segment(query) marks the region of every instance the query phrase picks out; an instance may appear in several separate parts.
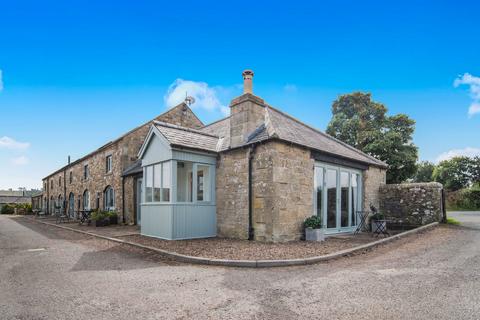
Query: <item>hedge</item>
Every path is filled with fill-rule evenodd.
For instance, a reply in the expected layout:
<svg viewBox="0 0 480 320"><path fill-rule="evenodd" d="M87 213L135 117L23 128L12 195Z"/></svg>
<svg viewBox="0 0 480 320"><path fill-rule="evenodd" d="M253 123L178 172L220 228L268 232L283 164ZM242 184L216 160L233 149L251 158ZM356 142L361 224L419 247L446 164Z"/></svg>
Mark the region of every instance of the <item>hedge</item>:
<svg viewBox="0 0 480 320"><path fill-rule="evenodd" d="M480 210L480 187L471 187L473 188L459 190L459 191L449 193L447 197L447 208L461 210L461 209L468 210Z"/></svg>

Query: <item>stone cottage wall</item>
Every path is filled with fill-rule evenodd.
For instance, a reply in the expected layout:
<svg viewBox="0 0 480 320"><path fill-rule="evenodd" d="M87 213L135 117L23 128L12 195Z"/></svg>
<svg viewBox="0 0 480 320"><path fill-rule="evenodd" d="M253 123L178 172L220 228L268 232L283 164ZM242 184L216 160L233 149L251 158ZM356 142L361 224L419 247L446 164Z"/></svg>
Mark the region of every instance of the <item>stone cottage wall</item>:
<svg viewBox="0 0 480 320"><path fill-rule="evenodd" d="M386 184L386 170L381 168L371 166L363 172L363 208L366 212L370 210L370 205L374 206L378 209L380 205L380 187Z"/></svg>
<svg viewBox="0 0 480 320"><path fill-rule="evenodd" d="M309 150L301 148L278 141L272 141L257 147L253 163L253 195L254 207L253 216L254 222L255 240L268 241L287 241L300 239L303 234L303 221L313 214L314 163Z"/></svg>
<svg viewBox="0 0 480 320"><path fill-rule="evenodd" d="M411 225L422 225L442 220L443 215L442 204L442 192L443 186L439 183L417 183L395 184L384 185L380 189L380 211L386 215L388 219L392 219L400 223L405 223Z"/></svg>
<svg viewBox="0 0 480 320"><path fill-rule="evenodd" d="M249 210L248 205L248 149L239 149L220 154L217 161L216 178L217 221L217 235L221 237L244 239L248 239L248 214Z"/></svg>

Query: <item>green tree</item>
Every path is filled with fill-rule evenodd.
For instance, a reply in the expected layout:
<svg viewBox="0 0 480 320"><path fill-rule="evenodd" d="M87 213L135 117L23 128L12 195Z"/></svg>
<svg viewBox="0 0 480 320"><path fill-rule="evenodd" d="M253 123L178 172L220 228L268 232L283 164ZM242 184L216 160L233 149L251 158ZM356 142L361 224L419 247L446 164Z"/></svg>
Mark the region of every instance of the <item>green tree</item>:
<svg viewBox="0 0 480 320"><path fill-rule="evenodd" d="M480 156L477 156L471 159L471 175L472 183L479 186L480 189Z"/></svg>
<svg viewBox="0 0 480 320"><path fill-rule="evenodd" d="M435 168L433 173L433 177L435 181L442 183L447 190L453 191L462 189L470 186L472 182L472 159L467 157L454 157L454 158L440 162Z"/></svg>
<svg viewBox="0 0 480 320"><path fill-rule="evenodd" d="M417 166L417 171L413 179L414 182L429 182L433 181L433 172L435 168L434 164L428 161L421 161Z"/></svg>
<svg viewBox="0 0 480 320"><path fill-rule="evenodd" d="M387 183L400 183L412 177L416 171L416 163L418 156L418 149L412 142L412 138L415 128L415 121L403 114L388 116L387 109L383 104L373 101L369 93L356 92L340 96L332 105L332 118L327 128L327 133L389 164L387 175Z"/></svg>

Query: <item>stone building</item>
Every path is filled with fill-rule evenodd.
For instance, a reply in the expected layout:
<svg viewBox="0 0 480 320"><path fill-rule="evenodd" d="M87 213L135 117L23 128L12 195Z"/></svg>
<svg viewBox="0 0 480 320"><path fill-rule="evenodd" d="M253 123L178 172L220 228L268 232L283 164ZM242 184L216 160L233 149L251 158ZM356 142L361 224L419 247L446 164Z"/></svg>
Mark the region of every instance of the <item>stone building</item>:
<svg viewBox="0 0 480 320"><path fill-rule="evenodd" d="M185 127L196 128L203 128L203 124L184 102L148 122L134 129L83 157L66 165L50 174L43 179L43 207L46 213L52 214L56 211L66 211L73 217L82 209L97 209L114 210L119 214L120 220L129 223L136 223L139 204L138 185L141 181L141 176L138 172L137 154L146 136L153 121L163 121Z"/></svg>
<svg viewBox="0 0 480 320"><path fill-rule="evenodd" d="M320 131L313 128L269 105L261 98L253 94L253 72L248 70L243 73L244 83L244 93L230 103L230 116L206 126L186 126L174 124L164 119L153 122L138 155L140 161L134 171L143 177L141 211L142 219L141 234L167 239L185 239L217 236L264 241L287 241L301 238L303 233L302 222L311 215L320 215L327 233L353 232L359 222L358 211L371 205L379 206L379 189L385 182L386 164Z"/></svg>

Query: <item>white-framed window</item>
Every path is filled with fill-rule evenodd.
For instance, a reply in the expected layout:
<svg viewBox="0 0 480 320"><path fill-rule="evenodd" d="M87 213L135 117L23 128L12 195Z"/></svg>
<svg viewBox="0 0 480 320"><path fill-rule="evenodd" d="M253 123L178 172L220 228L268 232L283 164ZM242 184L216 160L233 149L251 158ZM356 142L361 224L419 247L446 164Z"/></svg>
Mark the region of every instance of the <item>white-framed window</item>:
<svg viewBox="0 0 480 320"><path fill-rule="evenodd" d="M212 174L213 170L211 165L182 161L177 161L177 174L176 178L177 192L177 202L208 202L212 201Z"/></svg>
<svg viewBox="0 0 480 320"><path fill-rule="evenodd" d="M110 211L114 210L115 208L115 199L114 190L111 186L107 186L104 192L104 206L105 210Z"/></svg>
<svg viewBox="0 0 480 320"><path fill-rule="evenodd" d="M193 202L193 162L185 162L177 161L177 197L176 202Z"/></svg>
<svg viewBox="0 0 480 320"><path fill-rule="evenodd" d="M171 161L161 163L157 164L148 166L145 167L145 195L144 202L170 202L171 186Z"/></svg>
<svg viewBox="0 0 480 320"><path fill-rule="evenodd" d="M106 158L105 165L106 165L105 169L106 167L106 173L111 173L112 171L112 155L108 155Z"/></svg>
<svg viewBox="0 0 480 320"><path fill-rule="evenodd" d="M200 165L200 164L196 166L196 173L197 183L196 200L200 202L207 202L211 200L211 196L210 175L210 166L206 165Z"/></svg>
<svg viewBox="0 0 480 320"><path fill-rule="evenodd" d="M323 163L315 163L314 186L314 214L321 217L323 226L332 232L341 232L350 230L358 225L358 213L362 208L361 202L362 196L362 171L357 169Z"/></svg>
<svg viewBox="0 0 480 320"><path fill-rule="evenodd" d="M89 210L90 208L90 195L88 190L85 190L82 197L83 201L83 209L85 210Z"/></svg>

